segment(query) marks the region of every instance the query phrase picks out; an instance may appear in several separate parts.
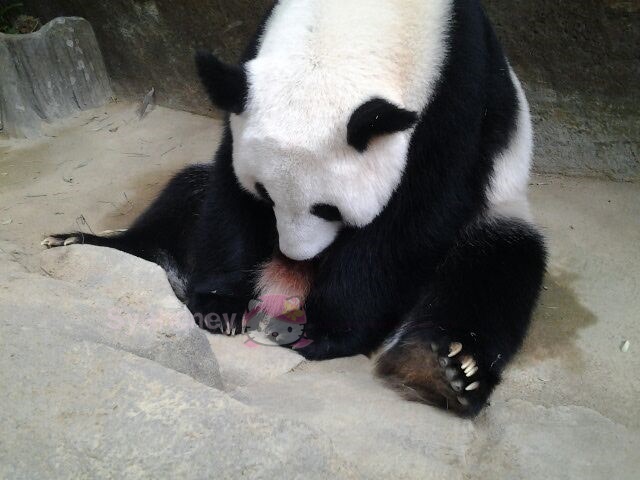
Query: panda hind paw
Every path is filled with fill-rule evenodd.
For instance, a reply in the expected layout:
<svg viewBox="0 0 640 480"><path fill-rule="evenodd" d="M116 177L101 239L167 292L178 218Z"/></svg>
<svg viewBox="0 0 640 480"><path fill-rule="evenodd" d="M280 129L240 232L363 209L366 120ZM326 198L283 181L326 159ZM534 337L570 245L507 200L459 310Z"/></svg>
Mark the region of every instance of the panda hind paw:
<svg viewBox="0 0 640 480"><path fill-rule="evenodd" d="M81 238L75 235L71 234L60 234L58 235L52 235L45 238L41 241L41 246L48 248L52 248L71 245L75 244L82 243Z"/></svg>
<svg viewBox="0 0 640 480"><path fill-rule="evenodd" d="M424 336L409 334L379 356L376 363L376 371L378 376L408 399L436 406L464 417L474 417L487 403L490 394L498 379L480 361L473 341L463 342L441 334Z"/></svg>

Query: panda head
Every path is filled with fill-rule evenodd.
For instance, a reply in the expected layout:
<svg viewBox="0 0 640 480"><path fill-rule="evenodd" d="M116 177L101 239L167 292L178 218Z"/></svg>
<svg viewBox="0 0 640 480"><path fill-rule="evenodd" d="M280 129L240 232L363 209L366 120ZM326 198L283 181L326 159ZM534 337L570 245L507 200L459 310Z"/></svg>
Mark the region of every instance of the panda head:
<svg viewBox="0 0 640 480"><path fill-rule="evenodd" d="M233 145L233 167L240 185L258 199L272 205L276 220L281 253L295 261L312 259L330 246L344 227L364 227L373 221L385 207L399 184L405 167L412 129L418 118L417 114L402 107L402 94L389 83L375 78L360 82L349 81L329 68L312 64L292 65L290 60L283 64L278 58L260 56L241 66L226 65L209 53L201 53L196 57L199 73L214 104L229 113Z"/></svg>

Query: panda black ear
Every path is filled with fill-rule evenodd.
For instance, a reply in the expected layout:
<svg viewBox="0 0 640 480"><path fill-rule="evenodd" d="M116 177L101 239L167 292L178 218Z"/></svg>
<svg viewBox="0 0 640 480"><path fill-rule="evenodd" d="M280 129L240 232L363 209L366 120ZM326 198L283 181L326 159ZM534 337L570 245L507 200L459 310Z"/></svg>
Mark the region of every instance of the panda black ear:
<svg viewBox="0 0 640 480"><path fill-rule="evenodd" d="M226 64L209 52L198 51L195 59L198 72L202 82L214 105L222 110L238 114L244 111L248 88L246 73L243 67L239 66Z"/></svg>
<svg viewBox="0 0 640 480"><path fill-rule="evenodd" d="M349 121L347 129L347 140L350 145L360 152L364 152L372 138L380 135L393 133L403 131L413 126L418 121L418 115L414 112L406 110L380 98L375 98L368 101L355 110Z"/></svg>

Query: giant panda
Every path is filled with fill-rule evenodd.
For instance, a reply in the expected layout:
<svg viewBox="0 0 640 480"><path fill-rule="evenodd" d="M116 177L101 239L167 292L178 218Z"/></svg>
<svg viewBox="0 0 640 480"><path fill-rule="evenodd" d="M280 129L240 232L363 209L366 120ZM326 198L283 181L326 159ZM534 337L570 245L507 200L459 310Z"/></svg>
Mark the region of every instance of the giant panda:
<svg viewBox="0 0 640 480"><path fill-rule="evenodd" d="M153 204L126 232L104 236L75 233L50 236L42 242L48 247L84 243L115 248L161 264L184 280L180 293L194 314L225 314L224 333L237 332L249 300L271 294L295 296L303 300L309 344L298 351L308 359L318 360L362 354L375 356L377 375L408 398L441 407L462 416L475 416L487 402L504 369L523 342L542 281L546 260L544 240L532 222L526 196L532 155L532 131L527 100L478 0L280 0L270 9L238 66L226 64L207 52L196 56L198 71L214 105L228 113L223 139L212 164L190 166L175 176Z"/></svg>

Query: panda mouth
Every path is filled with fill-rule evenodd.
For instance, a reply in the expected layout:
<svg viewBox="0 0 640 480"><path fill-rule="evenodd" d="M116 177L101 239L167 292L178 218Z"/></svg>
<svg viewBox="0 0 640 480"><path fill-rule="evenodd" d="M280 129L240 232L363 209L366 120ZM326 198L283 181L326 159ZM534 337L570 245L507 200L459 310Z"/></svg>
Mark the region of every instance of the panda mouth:
<svg viewBox="0 0 640 480"><path fill-rule="evenodd" d="M283 254L277 247L271 260L276 262L281 265L285 269L294 272L298 272L308 274L308 270L312 268L313 264L322 256L324 252L322 252L311 259L301 261L292 259Z"/></svg>
<svg viewBox="0 0 640 480"><path fill-rule="evenodd" d="M308 264L321 262L325 258L327 257L330 250L335 241L331 244L312 257L302 260L297 260L289 257L284 253L282 251L278 245L278 241L276 238L276 243L273 256L274 258L278 257L284 259L286 262L294 264Z"/></svg>

